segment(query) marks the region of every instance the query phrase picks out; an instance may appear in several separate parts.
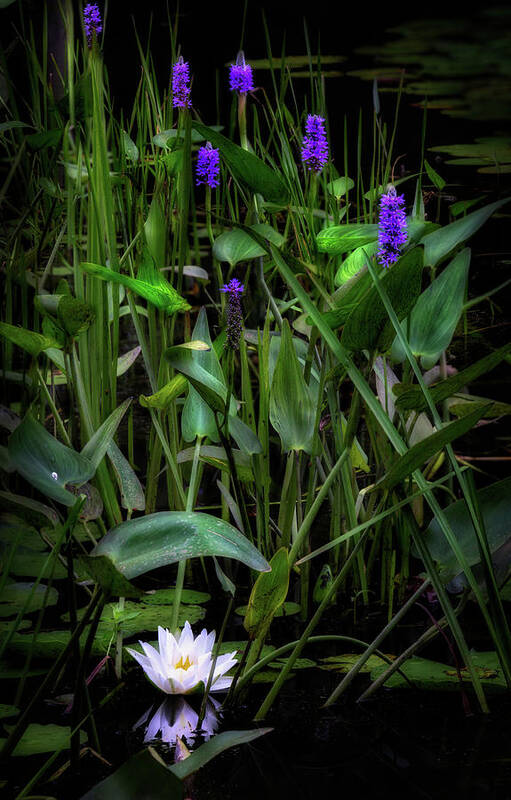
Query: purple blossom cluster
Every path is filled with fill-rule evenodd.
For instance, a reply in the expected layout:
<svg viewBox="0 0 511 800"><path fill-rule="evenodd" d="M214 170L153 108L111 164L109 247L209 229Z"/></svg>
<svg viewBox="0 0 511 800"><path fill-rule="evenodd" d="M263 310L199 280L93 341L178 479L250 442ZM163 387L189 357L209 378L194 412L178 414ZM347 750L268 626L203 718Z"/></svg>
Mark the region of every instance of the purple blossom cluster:
<svg viewBox="0 0 511 800"><path fill-rule="evenodd" d="M243 327L243 318L240 297L244 290L244 285L242 285L238 279L232 278L229 282L222 287L220 291L228 295L227 302L227 344L233 350L238 350L241 335Z"/></svg>
<svg viewBox="0 0 511 800"><path fill-rule="evenodd" d="M241 94L249 92L254 90L252 67L246 63L243 51L240 51L237 56L235 64L231 64L229 76L230 88L231 91L236 91Z"/></svg>
<svg viewBox="0 0 511 800"><path fill-rule="evenodd" d="M397 195L394 186L390 186L386 193L382 195L380 202L380 208L378 234L378 242L379 246L377 255L379 263L386 268L395 262L400 256L402 247L407 241L407 229L406 214L404 208L404 195Z"/></svg>
<svg viewBox="0 0 511 800"><path fill-rule="evenodd" d="M309 113L305 127L306 134L303 139L301 155L303 163L308 170L319 173L328 160L329 155L329 151L325 128L325 119L318 115L310 115Z"/></svg>
<svg viewBox="0 0 511 800"><path fill-rule="evenodd" d="M214 148L208 141L204 147L199 148L196 172L196 185L205 184L211 188L215 188L219 186L220 159L219 149Z"/></svg>
<svg viewBox="0 0 511 800"><path fill-rule="evenodd" d="M92 47L93 40L98 34L102 32L102 23L101 16L98 5L95 3L90 3L85 6L83 13L83 18L84 28L89 48Z"/></svg>
<svg viewBox="0 0 511 800"><path fill-rule="evenodd" d="M189 63L184 61L181 55L172 68L172 102L174 108L185 109L192 107L190 97L191 93L190 80L190 72Z"/></svg>

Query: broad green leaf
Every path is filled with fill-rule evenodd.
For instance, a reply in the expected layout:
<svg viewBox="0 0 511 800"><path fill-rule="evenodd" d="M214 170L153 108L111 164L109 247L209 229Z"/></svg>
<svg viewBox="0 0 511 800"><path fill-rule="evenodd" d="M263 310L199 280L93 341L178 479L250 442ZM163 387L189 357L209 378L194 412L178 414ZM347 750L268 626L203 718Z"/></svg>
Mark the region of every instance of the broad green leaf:
<svg viewBox="0 0 511 800"><path fill-rule="evenodd" d="M12 129L19 128L28 127L32 128L32 125L18 120L10 120L5 122L0 123L0 134ZM16 0L0 0L0 8L6 7Z"/></svg>
<svg viewBox="0 0 511 800"><path fill-rule="evenodd" d="M130 583L127 579L114 565L110 558L103 556L81 556L80 562L86 571L101 587L106 596L132 598L139 598L143 595L142 591Z"/></svg>
<svg viewBox="0 0 511 800"><path fill-rule="evenodd" d="M269 411L271 423L280 436L283 452L305 450L308 454L312 452L313 442L315 430L316 408L312 389L306 384L301 366L296 355L288 322L285 319L282 330L282 339L270 391L270 400Z"/></svg>
<svg viewBox="0 0 511 800"><path fill-rule="evenodd" d="M471 207L478 204L481 200L486 199L484 195L478 197L470 199L471 200L458 201L449 206L449 210L452 216L455 217L465 213Z"/></svg>
<svg viewBox="0 0 511 800"><path fill-rule="evenodd" d="M332 298L334 305L332 309L322 314L322 320L332 329L338 328L344 324L353 310L357 307L363 297L369 292L373 285L372 279L367 267L363 267L362 269L345 283L334 294ZM310 325L312 321L310 316L307 319Z"/></svg>
<svg viewBox="0 0 511 800"><path fill-rule="evenodd" d="M347 177L339 177L333 181L328 183L326 187L328 192L332 195L337 199L339 199L345 195L349 191L354 187L355 183L351 178Z"/></svg>
<svg viewBox="0 0 511 800"><path fill-rule="evenodd" d="M38 133L32 134L27 136L26 139L27 144L30 149L36 151L43 150L52 147L59 147L64 133L63 128L54 128L52 129L44 130Z"/></svg>
<svg viewBox="0 0 511 800"><path fill-rule="evenodd" d="M127 159L133 162L137 162L139 159L139 151L135 143L126 131L122 130L121 133L121 140L122 148L125 154Z"/></svg>
<svg viewBox="0 0 511 800"><path fill-rule="evenodd" d="M479 377L494 369L511 350L511 342L498 349L461 371L440 382L429 387L429 393L434 403L438 404L457 393L462 387L471 383ZM398 384L393 387L393 394L397 397L396 406L404 410L417 410L422 411L428 408L427 401L419 386L410 384Z"/></svg>
<svg viewBox="0 0 511 800"><path fill-rule="evenodd" d="M378 242L374 241L362 246L358 247L349 254L339 267L336 273L334 280L336 286L340 286L346 283L352 278L360 273L366 266L367 258L371 258L376 254L378 247Z"/></svg>
<svg viewBox="0 0 511 800"><path fill-rule="evenodd" d="M116 409L115 409L93 435L81 451L81 456L87 459L92 467L92 474L94 474L105 455L121 421L132 399L128 398Z"/></svg>
<svg viewBox="0 0 511 800"><path fill-rule="evenodd" d="M234 415L230 415L228 420L229 432L232 437L240 449L241 452L249 456L262 452L262 446L257 436L247 424Z"/></svg>
<svg viewBox="0 0 511 800"><path fill-rule="evenodd" d="M220 261L227 261L232 268L241 261L246 261L267 255L266 250L262 247L245 231L239 228L234 229L223 233L215 240L213 247L213 254L216 259ZM278 246L281 246L284 240L281 234L280 234L268 224L263 223L250 226L254 231Z"/></svg>
<svg viewBox="0 0 511 800"><path fill-rule="evenodd" d="M223 160L234 177L254 192L262 195L266 201L287 205L289 201L289 192L280 174L273 168L266 164L254 154L243 149L212 128L203 125L196 121L192 121L192 127L215 147L219 148Z"/></svg>
<svg viewBox="0 0 511 800"><path fill-rule="evenodd" d="M390 348L395 335L395 331L376 287L374 285L353 310L347 320L342 333L341 344L351 350L378 350L383 353ZM415 303L420 293L423 258L422 248L416 247L404 254L390 269L380 269L378 275L399 320L408 314Z"/></svg>
<svg viewBox="0 0 511 800"><path fill-rule="evenodd" d="M313 602L319 605L322 601L326 593L328 592L330 587L333 582L333 576L331 568L329 564L324 564L315 583L313 591ZM335 602L335 596L332 596L330 601L331 603Z"/></svg>
<svg viewBox="0 0 511 800"><path fill-rule="evenodd" d="M459 692L460 688L458 670L453 666L415 656L414 655L399 668L404 675L395 671L384 684L386 688L413 688L436 691L454 691ZM506 687L506 681L501 669L496 652L478 653L470 652L473 658L476 671L485 690L492 689L503 691ZM463 666L460 671L463 684L471 684L471 679L468 670ZM371 672L371 680L374 680L389 667L385 666L375 667Z"/></svg>
<svg viewBox="0 0 511 800"><path fill-rule="evenodd" d="M370 243L376 240L378 236L378 226L375 224L357 223L349 223L323 229L316 237L316 241L319 252L324 252L330 255L340 255L344 253Z"/></svg>
<svg viewBox="0 0 511 800"><path fill-rule="evenodd" d="M69 643L70 635L69 628L62 630L40 631L35 638L31 631L22 634L16 633L11 639L8 646L8 651L18 658L26 658L30 652L33 659L48 661L54 661L60 656ZM106 629L98 628L92 647L91 653L93 657L104 657L112 640L112 629L108 625ZM80 650L84 648L89 631L89 626L86 626L85 630L80 637Z"/></svg>
<svg viewBox="0 0 511 800"><path fill-rule="evenodd" d="M35 723L30 723L13 752L12 756L29 756L37 754L53 752L70 748L70 740L71 728L53 724L42 725ZM86 731L80 730L80 743L84 744L87 740ZM0 747L5 743L6 739L0 739ZM9 733L13 726L6 726L4 726Z"/></svg>
<svg viewBox="0 0 511 800"><path fill-rule="evenodd" d="M10 436L8 447L10 459L20 474L30 483L45 495L67 506L72 506L77 498L65 488L67 484L81 485L93 476L95 470L88 458L67 447L56 439L39 423L28 412L23 421Z"/></svg>
<svg viewBox="0 0 511 800"><path fill-rule="evenodd" d="M298 603L290 601L286 601L275 610L274 617L282 617L293 616L300 613L301 607ZM248 605L244 605L236 608L235 613L239 615L244 617L246 614L248 609Z"/></svg>
<svg viewBox="0 0 511 800"><path fill-rule="evenodd" d="M148 215L144 227L144 233L148 251L143 253L142 260L137 278L144 280L146 277L140 274L140 270L147 269L150 274L156 266L156 272L159 273L159 268L165 266L165 258L167 237L167 227L161 201L159 195L154 195L150 205Z"/></svg>
<svg viewBox="0 0 511 800"><path fill-rule="evenodd" d="M210 760L231 747L236 747L254 740L272 731L272 728L259 728L254 730L242 731L226 731L214 736L195 750L185 759L171 766L170 769L177 777L183 780L205 765Z"/></svg>
<svg viewBox="0 0 511 800"><path fill-rule="evenodd" d="M121 376L130 368L137 358L141 351L141 347L137 346L118 357L117 362L117 367L116 372L117 378Z"/></svg>
<svg viewBox="0 0 511 800"><path fill-rule="evenodd" d="M182 436L185 441L192 441L197 437L209 437L213 442L218 440L217 428L213 411L194 386L190 385L189 391L182 410L181 421ZM192 363L198 366L209 374L225 387L225 381L218 357L213 347L209 329L207 315L204 307L202 306L192 333L192 340L199 340L208 344L210 349L205 351L196 351L190 354L189 358Z"/></svg>
<svg viewBox="0 0 511 800"><path fill-rule="evenodd" d="M494 553L500 547L511 537L511 478L507 478L477 491L477 501L487 535L490 552ZM465 500L459 500L444 508L444 512L469 565L472 566L480 562L480 551L469 512ZM447 582L460 573L461 568L436 519L432 519L424 535L424 539L438 568L443 580Z"/></svg>
<svg viewBox="0 0 511 800"><path fill-rule="evenodd" d="M345 653L340 655L332 656L320 659L325 664L319 667L323 670L342 673L348 673L351 669L360 659L360 653L356 654L350 653ZM358 670L360 674L369 673L374 669L380 667L387 668L389 663L374 653L367 660ZM389 660L396 657L389 654Z"/></svg>
<svg viewBox="0 0 511 800"><path fill-rule="evenodd" d="M471 413L460 419L445 425L435 433L411 447L404 455L399 458L382 479L375 484L375 489L390 490L422 465L427 460L436 454L447 444L462 436L470 430L484 414L485 409L477 408Z"/></svg>
<svg viewBox="0 0 511 800"><path fill-rule="evenodd" d="M37 529L16 515L4 512L0 517L0 543L3 545L10 545L14 543L36 551L44 551L48 547L39 534Z"/></svg>
<svg viewBox="0 0 511 800"><path fill-rule="evenodd" d="M250 595L244 621L244 627L252 639L265 635L277 610L285 601L289 586L289 567L288 552L286 548L282 547L275 553L270 562L271 571L259 575L255 582Z"/></svg>
<svg viewBox="0 0 511 800"><path fill-rule="evenodd" d="M270 567L258 550L240 533L231 525L223 520L201 512L169 512L156 513L124 522L110 530L92 552L91 557L106 556L125 577L130 579L158 567L171 564L189 558L214 555L235 559L258 571L268 571Z"/></svg>
<svg viewBox="0 0 511 800"><path fill-rule="evenodd" d="M95 313L91 306L69 295L62 295L57 306L57 319L63 329L69 336L74 337L88 329L95 319Z"/></svg>
<svg viewBox="0 0 511 800"><path fill-rule="evenodd" d="M38 584L33 592L34 583L18 582L7 584L3 589L0 595L0 617L4 618L15 615L24 608L24 613L29 613L40 610L41 608L55 605L58 600L58 593L56 589L42 584Z"/></svg>
<svg viewBox="0 0 511 800"><path fill-rule="evenodd" d="M486 408L482 418L487 419L493 419L511 414L511 404L493 401L488 398L480 398L475 396L459 394L454 398L450 398L448 401L449 412L457 417L462 417L469 413L477 407Z"/></svg>
<svg viewBox="0 0 511 800"><path fill-rule="evenodd" d="M111 775L97 784L82 796L80 800L141 800L145 798L153 800L183 800L183 789L180 779L152 755L152 748L148 748L131 757Z"/></svg>
<svg viewBox="0 0 511 800"><path fill-rule="evenodd" d="M154 394L149 396L139 395L139 402L143 407L156 408L160 410L166 410L173 400L185 392L189 383L183 375L176 375L172 380Z"/></svg>
<svg viewBox="0 0 511 800"><path fill-rule="evenodd" d="M175 597L175 587L168 587L170 588L153 590L144 593L142 602L146 605L172 605ZM201 592L196 590L183 588L181 594L180 602L189 605L202 604L206 603L211 599L211 595L205 592Z"/></svg>
<svg viewBox="0 0 511 800"><path fill-rule="evenodd" d="M177 345L167 349L164 355L171 365L185 376L193 387L212 410L224 413L227 398L227 389L223 377L219 379L201 364L197 359L198 354L183 345ZM231 398L231 408L235 409L235 405Z"/></svg>
<svg viewBox="0 0 511 800"><path fill-rule="evenodd" d="M0 322L0 336L15 344L29 353L35 358L42 352L50 348L60 348L59 343L51 337L45 336L35 332L30 331L24 328L8 324L4 322Z"/></svg>
<svg viewBox="0 0 511 800"><path fill-rule="evenodd" d="M103 280L121 284L138 295L144 298L153 305L171 315L177 312L189 310L190 306L177 292L154 265L139 270L139 275L136 279L124 274L96 264L86 262L81 264L81 268L87 273Z"/></svg>
<svg viewBox="0 0 511 800"><path fill-rule="evenodd" d="M508 197L485 206L452 223L426 235L421 241L424 246L424 262L426 266L435 266L455 248L475 233L489 218L493 213L509 201Z"/></svg>
<svg viewBox="0 0 511 800"><path fill-rule="evenodd" d="M434 365L444 350L449 346L463 309L471 252L469 248L464 248L420 296L412 310L409 319L402 322L402 328L406 335L413 355L422 357L422 364L426 370ZM396 335L392 348L391 358L396 361L404 361L405 354Z"/></svg>
<svg viewBox="0 0 511 800"><path fill-rule="evenodd" d="M126 638L145 632L156 632L159 626L172 628L172 617L173 609L171 604L167 605L146 604L144 598L139 602L134 602L126 599L122 612L118 612L116 603L109 603L105 605L100 618L100 633L113 634L116 624L119 623ZM200 606L188 604L183 604L180 610L178 621L178 627L182 627L187 620L192 625L204 618L206 610ZM78 621L83 618L85 609L78 609L77 614ZM62 620L69 623L69 613L62 615Z"/></svg>

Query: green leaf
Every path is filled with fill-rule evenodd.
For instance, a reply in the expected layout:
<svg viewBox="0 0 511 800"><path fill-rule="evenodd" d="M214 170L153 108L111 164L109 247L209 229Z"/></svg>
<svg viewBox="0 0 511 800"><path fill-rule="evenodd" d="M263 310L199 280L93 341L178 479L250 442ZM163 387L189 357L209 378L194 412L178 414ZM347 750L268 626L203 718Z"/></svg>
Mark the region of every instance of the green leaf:
<svg viewBox="0 0 511 800"><path fill-rule="evenodd" d="M440 193L446 184L446 181L438 174L428 162L427 160L424 160L424 165L428 176L433 184Z"/></svg>
<svg viewBox="0 0 511 800"><path fill-rule="evenodd" d="M370 243L376 240L378 236L378 226L375 224L357 223L349 223L323 229L316 237L316 241L319 252L324 252L330 255L340 255L344 253Z"/></svg>
<svg viewBox="0 0 511 800"><path fill-rule="evenodd" d="M511 478L507 478L482 489L477 492L477 502L484 524L490 551L494 552L511 537ZM480 553L470 514L464 499L451 504L443 509L468 564L472 566L480 562ZM443 579L446 583L461 572L461 568L436 519L433 519L424 534L424 540L427 545Z"/></svg>
<svg viewBox="0 0 511 800"><path fill-rule="evenodd" d="M129 135L126 131L122 130L121 133L121 142L122 148L125 154L127 159L133 162L137 162L139 159L139 151L136 145Z"/></svg>
<svg viewBox="0 0 511 800"><path fill-rule="evenodd" d="M298 603L290 601L286 601L275 610L274 615L276 617L282 617L293 616L301 612L301 607ZM235 613L239 615L244 617L246 614L248 609L248 605L244 605L236 608Z"/></svg>
<svg viewBox="0 0 511 800"><path fill-rule="evenodd" d="M285 319L282 329L282 339L271 386L269 411L271 423L280 436L283 452L304 450L308 453L312 453L313 441L315 432L316 406L312 389L306 384L301 365L298 360L292 340L291 331L288 323Z"/></svg>
<svg viewBox="0 0 511 800"><path fill-rule="evenodd" d="M4 587L0 596L0 617L4 618L15 615L24 608L24 613L29 613L40 610L41 608L55 605L58 600L58 591L52 587L50 588L43 584L38 584L32 594L33 583L18 582L9 584ZM27 599L32 595L29 601Z"/></svg>
<svg viewBox="0 0 511 800"><path fill-rule="evenodd" d="M117 610L117 603L110 603L106 604L101 614L99 631L102 636L112 635L116 627L116 622L120 623L124 636L129 637L145 632L156 632L159 626L171 628L173 609L171 605L146 604L144 597L140 602L126 600L121 614L114 615L114 610ZM188 604L183 604L179 611L178 627L182 627L187 620L192 625L205 617L206 610L200 606ZM86 609L77 609L77 620L82 619ZM63 621L69 622L69 612L61 616Z"/></svg>
<svg viewBox="0 0 511 800"><path fill-rule="evenodd" d="M57 310L57 315L58 321L64 330L69 336L74 337L88 329L95 319L95 313L91 306L69 295L62 295L58 301Z"/></svg>
<svg viewBox="0 0 511 800"><path fill-rule="evenodd" d="M80 800L142 800L149 797L153 800L183 800L183 789L180 779L151 754L155 751L150 747L131 757L118 769L111 775L97 784L82 796Z"/></svg>
<svg viewBox="0 0 511 800"><path fill-rule="evenodd" d="M196 390L202 399L206 402L210 409L223 413L227 398L227 389L223 379L219 379L202 366L196 358L196 354L184 345L177 345L167 349L164 353L165 357L174 368L185 376Z"/></svg>
<svg viewBox="0 0 511 800"><path fill-rule="evenodd" d="M59 344L54 338L42 335L38 333L30 331L24 328L8 324L4 322L0 322L0 336L15 344L29 353L35 358L42 352L50 348L60 348Z"/></svg>
<svg viewBox="0 0 511 800"><path fill-rule="evenodd" d="M107 452L114 470L121 495L121 502L122 506L130 511L137 510L145 510L145 495L144 490L135 472L128 461L113 440L112 440L108 446Z"/></svg>
<svg viewBox="0 0 511 800"><path fill-rule="evenodd" d="M154 590L144 593L143 598L144 605L172 605L175 597L175 587L168 587L170 588ZM194 605L207 603L211 598L210 594L191 589L182 588L180 602L184 604L189 604Z"/></svg>
<svg viewBox="0 0 511 800"><path fill-rule="evenodd" d="M329 564L324 564L319 574L313 589L313 602L319 605L322 601L325 595L329 590L330 587L333 582L333 576L331 568ZM331 603L335 602L335 595L331 599Z"/></svg>
<svg viewBox="0 0 511 800"><path fill-rule="evenodd" d="M335 276L334 281L337 286L345 284L352 278L359 274L366 266L366 259L371 258L376 254L378 247L378 242L374 241L364 246L358 247L348 255L339 267ZM369 286L372 284L369 279Z"/></svg>
<svg viewBox="0 0 511 800"><path fill-rule="evenodd" d="M199 456L200 460L222 471L230 472L230 465L224 448L209 445L205 445L200 448ZM250 482L254 480L254 476L250 456L237 449L233 449L232 453L236 467L238 478L243 482ZM179 452L177 459L177 463L184 463L193 460L195 448L191 447Z"/></svg>
<svg viewBox="0 0 511 800"><path fill-rule="evenodd" d="M30 483L45 495L67 506L72 506L77 498L65 488L67 484L81 485L93 476L95 470L87 458L64 445L56 439L28 413L23 421L10 436L8 445L9 457L19 473Z"/></svg>
<svg viewBox="0 0 511 800"><path fill-rule="evenodd" d="M479 377L493 370L511 350L511 342L491 353L465 369L434 385L429 388L429 393L434 403L438 404L457 393L462 387L471 383ZM393 394L397 397L396 406L404 410L415 410L422 411L428 409L428 403L420 387L412 384L398 384L393 387Z"/></svg>
<svg viewBox="0 0 511 800"><path fill-rule="evenodd" d="M510 198L506 198L485 206L452 223L426 235L421 241L424 246L424 263L428 266L435 266L455 248L475 233L489 218L494 212L508 202Z"/></svg>
<svg viewBox="0 0 511 800"><path fill-rule="evenodd" d="M455 667L415 656L408 660L400 668L401 674L395 671L384 684L386 688L415 688L424 690L443 691L454 691L459 692L460 686L458 672ZM506 681L501 669L496 653L472 653L475 669L485 689L506 690ZM374 680L388 668L387 666L375 667L371 672L371 680ZM460 671L462 680L465 685L471 683L470 674L464 666Z"/></svg>
<svg viewBox="0 0 511 800"><path fill-rule="evenodd" d="M463 309L471 252L469 248L464 248L420 296L412 310L409 319L401 323L413 354L422 357L422 364L426 370L434 365L444 350L449 346ZM396 335L392 348L392 359L398 361L404 361L405 354Z"/></svg>
<svg viewBox="0 0 511 800"><path fill-rule="evenodd" d="M139 277L133 278L124 274L96 264L86 262L81 264L81 268L87 273L103 280L121 284L146 300L169 315L190 309L190 305L182 298L154 265L139 270Z"/></svg>
<svg viewBox="0 0 511 800"><path fill-rule="evenodd" d="M124 522L110 530L92 552L91 557L106 556L125 577L130 579L158 567L195 557L213 555L236 559L258 571L269 571L270 567L258 550L240 533L231 525L225 521L205 513L170 511L156 513Z"/></svg>
<svg viewBox="0 0 511 800"><path fill-rule="evenodd" d="M280 174L273 168L264 163L254 154L243 149L212 128L205 126L193 120L192 127L206 139L211 142L214 147L219 148L224 162L234 177L254 192L262 195L266 201L285 204L289 202L289 192Z"/></svg>
<svg viewBox="0 0 511 800"><path fill-rule="evenodd" d="M39 534L37 529L16 515L7 513L3 513L0 517L0 542L4 545L10 545L15 543L36 551L44 551L48 547Z"/></svg>
<svg viewBox="0 0 511 800"><path fill-rule="evenodd" d="M229 415L228 424L230 434L240 449L241 452L249 456L262 453L262 446L257 436L251 428L239 418L233 415Z"/></svg>
<svg viewBox="0 0 511 800"><path fill-rule="evenodd" d="M167 235L167 227L161 201L159 195L154 194L150 205L147 219L144 225L144 233L148 251L144 251L142 260L137 277L144 280L144 276L140 274L141 270L148 269L151 274L151 267L156 267L156 271L161 275L158 268L165 265L165 259Z"/></svg>
<svg viewBox="0 0 511 800"><path fill-rule="evenodd" d="M18 715L20 710L14 706L2 703L0 706L0 719L10 718Z"/></svg>
<svg viewBox="0 0 511 800"><path fill-rule="evenodd" d="M191 385L182 410L181 421L182 436L185 441L192 441L197 437L209 437L213 442L218 440L217 428L213 411L210 406L193 385ZM199 340L208 344L210 349L205 351L194 351L187 357L190 362L195 364L210 375L217 381L225 387L225 381L218 357L213 347L209 329L207 315L204 307L201 307L192 335L192 340Z"/></svg>
<svg viewBox="0 0 511 800"><path fill-rule="evenodd" d="M217 260L228 262L231 267L242 261L251 260L255 258L264 256L267 254L265 249L258 244L247 232L239 228L234 229L223 233L215 240L213 247L213 255ZM273 228L269 225L263 223L250 226L254 231L278 246L282 245L284 238Z"/></svg>
<svg viewBox="0 0 511 800"><path fill-rule="evenodd" d="M109 446L126 411L132 399L128 397L118 408L113 411L105 421L98 429L83 448L81 452L82 457L86 458L92 466L93 474L94 474L105 455Z"/></svg>
<svg viewBox="0 0 511 800"><path fill-rule="evenodd" d="M342 333L341 344L351 350L377 350L384 352L389 349L395 336L395 331L378 292L374 285L353 310L347 320ZM380 269L378 274L384 288L388 295L398 319L405 317L414 305L420 293L423 262L423 248L415 247L404 255L389 269Z"/></svg>
<svg viewBox="0 0 511 800"><path fill-rule="evenodd" d="M46 753L69 749L70 745L70 740L71 728L53 724L43 725L35 723L30 723L13 751L13 756L29 756L37 754ZM87 742L87 733L81 729L80 734L80 744ZM5 743L6 739L0 739L0 747ZM5 726L7 731L12 730L12 726Z"/></svg>
<svg viewBox="0 0 511 800"><path fill-rule="evenodd" d="M251 592L244 621L244 626L252 640L265 635L278 608L282 606L287 596L289 585L289 569L288 552L286 548L282 547L275 553L270 562L271 572L261 573L256 580Z"/></svg>
<svg viewBox="0 0 511 800"><path fill-rule="evenodd" d="M381 480L376 483L374 488L385 490L390 490L422 465L427 460L436 454L447 444L462 436L470 430L483 415L486 409L477 408L471 413L460 419L445 425L429 437L423 439L408 450L404 455L400 457Z"/></svg>
<svg viewBox="0 0 511 800"><path fill-rule="evenodd" d="M80 562L86 571L101 587L106 596L133 598L139 598L143 595L142 591L130 583L127 579L114 565L110 559L105 556L80 556Z"/></svg>
<svg viewBox="0 0 511 800"><path fill-rule="evenodd" d="M216 735L196 749L185 759L171 766L170 769L176 776L183 780L202 767L209 761L229 748L236 747L254 740L272 731L272 728L260 728L258 729L243 731L226 731Z"/></svg>
<svg viewBox="0 0 511 800"><path fill-rule="evenodd" d="M328 671L343 673L348 673L351 669L360 659L360 653L356 654L350 653L343 654L320 659L325 664L319 668ZM389 663L374 653L367 660L358 670L359 674L368 673L379 667L387 668ZM389 655L390 660L396 657L392 655Z"/></svg>
<svg viewBox="0 0 511 800"><path fill-rule="evenodd" d="M355 183L351 178L347 177L339 177L333 181L328 183L326 187L328 192L332 195L337 199L339 199L345 195L349 191L354 187Z"/></svg>
<svg viewBox="0 0 511 800"><path fill-rule="evenodd" d="M29 148L34 151L43 150L52 147L59 147L63 136L64 131L60 128L50 129L26 136L26 141Z"/></svg>

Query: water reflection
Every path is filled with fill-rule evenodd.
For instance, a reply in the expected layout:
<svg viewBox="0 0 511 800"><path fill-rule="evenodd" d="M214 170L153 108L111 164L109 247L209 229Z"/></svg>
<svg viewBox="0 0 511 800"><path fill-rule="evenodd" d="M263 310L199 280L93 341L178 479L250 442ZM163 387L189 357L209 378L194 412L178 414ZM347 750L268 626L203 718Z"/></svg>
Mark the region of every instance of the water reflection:
<svg viewBox="0 0 511 800"><path fill-rule="evenodd" d="M200 727L198 728L200 704L196 710L182 697L168 697L159 707L153 715L154 704L151 706L135 724L133 730L145 726L143 743L150 743L158 740L169 745L175 745L178 739L185 739L189 750L193 745L196 738L200 737L206 742L217 730L220 721L219 714L220 703L211 697L208 698L205 715Z"/></svg>

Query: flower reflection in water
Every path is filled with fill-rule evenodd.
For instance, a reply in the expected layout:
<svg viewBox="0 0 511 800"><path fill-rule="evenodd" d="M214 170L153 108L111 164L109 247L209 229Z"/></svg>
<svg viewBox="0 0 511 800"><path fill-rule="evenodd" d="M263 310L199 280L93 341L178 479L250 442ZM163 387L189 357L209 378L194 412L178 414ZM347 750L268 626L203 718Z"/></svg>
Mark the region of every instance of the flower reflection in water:
<svg viewBox="0 0 511 800"><path fill-rule="evenodd" d="M219 724L218 710L221 704L211 697L208 698L205 715L200 728L197 727L199 718L198 714L191 705L181 697L167 699L162 703L154 714L150 716L154 706L150 707L134 726L134 730L146 724L143 743L149 743L159 739L163 742L172 746L180 739L185 739L189 748L193 745L196 737L202 737L205 742L216 732Z"/></svg>

